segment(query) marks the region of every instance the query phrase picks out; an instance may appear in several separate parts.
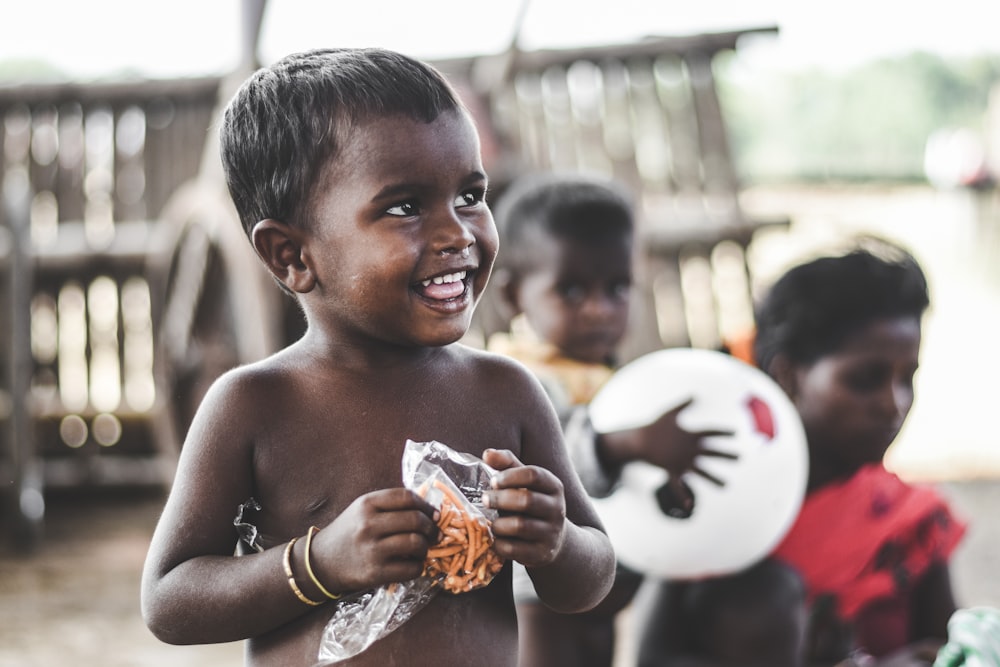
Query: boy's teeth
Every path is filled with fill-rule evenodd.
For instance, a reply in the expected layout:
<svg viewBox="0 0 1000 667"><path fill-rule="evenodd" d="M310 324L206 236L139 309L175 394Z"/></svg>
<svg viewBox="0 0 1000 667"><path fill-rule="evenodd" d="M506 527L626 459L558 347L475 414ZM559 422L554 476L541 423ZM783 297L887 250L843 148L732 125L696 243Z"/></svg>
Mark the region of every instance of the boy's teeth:
<svg viewBox="0 0 1000 667"><path fill-rule="evenodd" d="M426 287L433 283L438 285L448 283L456 282L465 279L466 275L466 271L461 271L456 273L439 276L422 281L422 285Z"/></svg>

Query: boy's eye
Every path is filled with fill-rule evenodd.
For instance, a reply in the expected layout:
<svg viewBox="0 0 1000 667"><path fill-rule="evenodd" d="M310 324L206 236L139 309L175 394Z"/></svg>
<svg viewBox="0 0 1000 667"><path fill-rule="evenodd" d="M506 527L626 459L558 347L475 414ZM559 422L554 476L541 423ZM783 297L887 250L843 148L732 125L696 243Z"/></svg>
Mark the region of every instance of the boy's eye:
<svg viewBox="0 0 1000 667"><path fill-rule="evenodd" d="M582 285L574 284L567 285L563 285L558 288L558 291L565 302L572 304L578 304L583 302L586 297L586 290Z"/></svg>
<svg viewBox="0 0 1000 667"><path fill-rule="evenodd" d="M419 211L419 209L415 203L411 202L404 202L385 209L386 213L393 216L406 217L416 215Z"/></svg>
<svg viewBox="0 0 1000 667"><path fill-rule="evenodd" d="M609 288L609 295L613 298L623 300L629 298L630 294L631 286L630 282L623 281L612 285Z"/></svg>
<svg viewBox="0 0 1000 667"><path fill-rule="evenodd" d="M859 392L870 392L879 389L888 379L889 372L888 369L873 366L860 369L847 375L846 380L846 385L853 390Z"/></svg>
<svg viewBox="0 0 1000 667"><path fill-rule="evenodd" d="M477 205L483 201L485 196L485 191L482 189L477 189L464 192L457 197L455 201L455 206L459 208L473 206Z"/></svg>

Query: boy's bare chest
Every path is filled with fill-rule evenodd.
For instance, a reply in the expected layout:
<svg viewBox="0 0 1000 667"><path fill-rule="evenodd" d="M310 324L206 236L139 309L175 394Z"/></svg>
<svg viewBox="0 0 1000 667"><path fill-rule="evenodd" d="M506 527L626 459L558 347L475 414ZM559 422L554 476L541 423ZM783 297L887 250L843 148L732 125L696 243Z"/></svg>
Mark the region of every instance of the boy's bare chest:
<svg viewBox="0 0 1000 667"><path fill-rule="evenodd" d="M377 489L401 486L401 457L406 440L435 440L478 456L488 447L519 450L520 428L517 416L489 403L489 394L474 386L458 387L442 382L392 386L373 384L347 386L309 387L280 399L281 409L274 410L274 420L254 444L254 466L259 495L284 499L294 507L316 507L323 514L337 514L358 496Z"/></svg>

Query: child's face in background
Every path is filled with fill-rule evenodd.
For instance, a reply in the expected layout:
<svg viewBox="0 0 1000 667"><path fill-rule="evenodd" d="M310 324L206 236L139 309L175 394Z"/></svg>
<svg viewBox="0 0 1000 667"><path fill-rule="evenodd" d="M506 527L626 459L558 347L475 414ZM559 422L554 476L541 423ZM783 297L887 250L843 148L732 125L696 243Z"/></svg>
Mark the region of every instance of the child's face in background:
<svg viewBox="0 0 1000 667"><path fill-rule="evenodd" d="M797 368L793 400L805 427L811 456L816 457L836 471L851 473L862 465L881 461L901 428L914 400L914 376L918 366L921 326L918 318L904 317L899 319L877 320L851 337L841 349L822 358L810 365Z"/></svg>
<svg viewBox="0 0 1000 667"><path fill-rule="evenodd" d="M481 162L477 132L466 114L448 111L429 124L401 116L378 117L353 128L340 153L324 173L312 201L313 225L303 251L313 256L319 294L309 296L320 305L327 328L349 338L372 339L403 345L436 346L457 341L470 326L473 308L485 287L497 252L498 240L492 216L484 201L487 179Z"/></svg>
<svg viewBox="0 0 1000 667"><path fill-rule="evenodd" d="M517 306L540 337L558 348L565 356L583 362L609 364L626 331L632 279L632 249L629 236L620 235L597 244L539 234L539 246L532 252L542 259L535 268L520 277L517 289Z"/></svg>

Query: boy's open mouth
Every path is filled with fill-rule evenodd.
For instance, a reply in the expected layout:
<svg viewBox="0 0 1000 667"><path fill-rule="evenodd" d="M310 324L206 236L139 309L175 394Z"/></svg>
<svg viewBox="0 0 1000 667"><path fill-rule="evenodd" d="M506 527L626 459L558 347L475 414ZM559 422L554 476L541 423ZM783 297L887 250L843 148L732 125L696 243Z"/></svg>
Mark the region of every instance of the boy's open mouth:
<svg viewBox="0 0 1000 667"><path fill-rule="evenodd" d="M466 281L467 271L463 270L438 276L421 281L418 285L417 289L420 294L426 298L444 301L460 297L466 292Z"/></svg>

